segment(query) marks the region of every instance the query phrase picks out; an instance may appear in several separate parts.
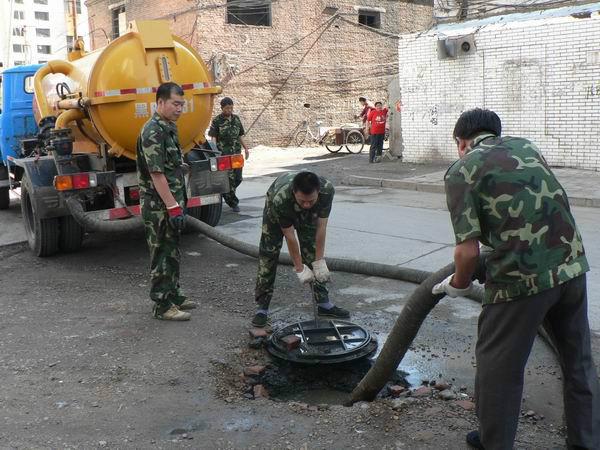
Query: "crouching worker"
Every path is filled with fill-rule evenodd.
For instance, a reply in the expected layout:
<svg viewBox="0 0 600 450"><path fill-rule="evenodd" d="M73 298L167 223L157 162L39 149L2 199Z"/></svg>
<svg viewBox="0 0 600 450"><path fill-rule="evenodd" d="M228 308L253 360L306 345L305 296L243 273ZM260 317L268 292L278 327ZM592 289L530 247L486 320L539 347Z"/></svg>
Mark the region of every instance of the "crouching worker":
<svg viewBox="0 0 600 450"><path fill-rule="evenodd" d="M339 318L349 318L349 312L332 304L329 299L328 291L325 284L331 277L324 258L326 229L334 195L334 188L331 182L308 171L287 173L277 178L267 191L259 251L259 261L255 295L258 309L252 321L252 326L263 327L268 323L268 309L272 297L279 255L284 237L299 281L303 284L314 283L314 300L317 304L318 315Z"/></svg>

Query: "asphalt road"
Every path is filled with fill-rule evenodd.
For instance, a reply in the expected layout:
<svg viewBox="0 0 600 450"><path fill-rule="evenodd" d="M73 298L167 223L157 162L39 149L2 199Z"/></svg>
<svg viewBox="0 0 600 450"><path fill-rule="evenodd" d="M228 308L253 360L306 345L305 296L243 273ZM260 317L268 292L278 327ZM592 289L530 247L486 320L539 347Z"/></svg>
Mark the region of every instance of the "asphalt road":
<svg viewBox="0 0 600 450"><path fill-rule="evenodd" d="M277 365L262 351L247 348L248 323L253 313L253 292L256 262L201 236L186 235L183 245L182 287L201 305L189 323L169 323L152 320L147 295L147 251L142 236L89 235L81 252L42 259L33 257L22 243L0 247L0 375L5 387L0 395L0 448L368 448L441 448L464 448L464 434L476 426L473 413L462 411L450 402L422 398L409 408L393 411L385 401L348 408L340 406L340 397L306 386L293 396L278 401L245 399L240 374L244 367L255 363ZM339 187L329 230L327 253L333 255L434 270L450 261L452 240L442 195L347 187ZM400 368L413 388L428 380L444 380L472 394L474 370L473 351L479 306L466 299L443 300L430 314ZM539 420L522 419L517 445L526 448L560 448L562 413L559 372L555 359L542 342L537 342L527 369L523 411L534 411ZM372 331L382 343L414 286L393 280L336 273L330 287L333 300L352 311L352 320ZM226 211L220 228L234 236L256 244L264 192L281 163L250 170L240 191L242 212L238 215ZM280 268L272 310L275 327L312 317L310 299L288 268ZM600 250L592 232L597 212L582 208L575 211L594 265ZM18 240L19 211L15 205L2 217L0 231L10 229ZM596 327L592 344L598 356L598 335ZM591 291L592 312L597 304L596 290ZM309 403L330 405L306 408ZM320 161L310 158L312 167Z"/></svg>

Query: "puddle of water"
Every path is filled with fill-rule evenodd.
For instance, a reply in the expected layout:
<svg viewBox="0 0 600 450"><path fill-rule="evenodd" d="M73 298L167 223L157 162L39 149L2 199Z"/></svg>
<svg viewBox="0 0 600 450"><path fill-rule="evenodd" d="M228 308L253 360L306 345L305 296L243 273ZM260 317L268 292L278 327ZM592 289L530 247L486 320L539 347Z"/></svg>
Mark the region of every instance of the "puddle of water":
<svg viewBox="0 0 600 450"><path fill-rule="evenodd" d="M313 390L309 390L297 392L292 392L281 395L277 398L280 400L287 401L293 401L305 403L311 405L327 404L332 405L343 405L348 399L349 393L330 389L315 389Z"/></svg>

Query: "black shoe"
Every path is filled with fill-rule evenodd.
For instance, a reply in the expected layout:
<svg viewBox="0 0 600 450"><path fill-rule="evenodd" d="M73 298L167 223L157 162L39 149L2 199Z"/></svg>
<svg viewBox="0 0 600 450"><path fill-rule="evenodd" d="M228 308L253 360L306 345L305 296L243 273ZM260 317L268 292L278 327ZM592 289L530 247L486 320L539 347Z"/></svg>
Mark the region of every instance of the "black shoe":
<svg viewBox="0 0 600 450"><path fill-rule="evenodd" d="M253 319L252 320L252 325L258 328L262 328L269 324L271 322L270 321L267 315L263 313L256 313Z"/></svg>
<svg viewBox="0 0 600 450"><path fill-rule="evenodd" d="M237 206L233 206L232 209L233 212L238 213L240 212L240 210L239 206L235 205Z"/></svg>
<svg viewBox="0 0 600 450"><path fill-rule="evenodd" d="M482 450L484 450L484 446L481 444L479 431L472 431L467 434L466 439L467 444L474 448Z"/></svg>
<svg viewBox="0 0 600 450"><path fill-rule="evenodd" d="M318 315L320 316L338 318L349 318L351 314L347 310L334 306L332 308L328 309L318 306Z"/></svg>

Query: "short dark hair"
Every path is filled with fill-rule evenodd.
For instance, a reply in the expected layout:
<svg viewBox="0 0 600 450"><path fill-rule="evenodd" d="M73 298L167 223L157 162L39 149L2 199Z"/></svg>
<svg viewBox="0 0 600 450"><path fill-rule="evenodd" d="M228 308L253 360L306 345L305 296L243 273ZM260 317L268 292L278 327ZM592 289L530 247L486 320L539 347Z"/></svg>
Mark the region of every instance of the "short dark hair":
<svg viewBox="0 0 600 450"><path fill-rule="evenodd" d="M472 139L482 132L488 132L500 137L502 128L501 121L498 115L494 112L487 109L476 108L463 112L460 116L455 125L453 133L453 138L468 139Z"/></svg>
<svg viewBox="0 0 600 450"><path fill-rule="evenodd" d="M374 105L376 106L379 105L383 105L382 102L378 101L377 102L376 101Z"/></svg>
<svg viewBox="0 0 600 450"><path fill-rule="evenodd" d="M359 97L359 101L365 101L366 103L367 99L364 97Z"/></svg>
<svg viewBox="0 0 600 450"><path fill-rule="evenodd" d="M233 100L229 97L225 97L220 101L220 105L222 109L223 108L226 106L232 105L234 104Z"/></svg>
<svg viewBox="0 0 600 450"><path fill-rule="evenodd" d="M183 89L177 83L171 82L161 83L156 92L156 103L161 99L165 101L170 99L173 93L180 96L184 95Z"/></svg>
<svg viewBox="0 0 600 450"><path fill-rule="evenodd" d="M316 191L319 192L320 190L320 179L315 173L306 171L300 171L293 179L292 185L292 189L295 193L299 191L306 195L310 195Z"/></svg>

